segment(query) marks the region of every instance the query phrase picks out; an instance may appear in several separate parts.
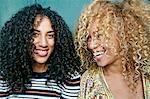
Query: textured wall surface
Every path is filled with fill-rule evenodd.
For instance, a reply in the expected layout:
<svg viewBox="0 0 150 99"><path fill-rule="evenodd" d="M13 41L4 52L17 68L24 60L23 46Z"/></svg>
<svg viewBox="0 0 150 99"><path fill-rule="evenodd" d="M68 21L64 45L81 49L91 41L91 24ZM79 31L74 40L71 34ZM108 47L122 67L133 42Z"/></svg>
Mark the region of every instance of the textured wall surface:
<svg viewBox="0 0 150 99"><path fill-rule="evenodd" d="M64 19L66 21L72 32L74 31L77 20L82 10L92 1L94 0L0 0L0 29L8 19L20 9L27 5L32 5L30 4L38 3L45 7L49 7L50 6L52 10L56 10ZM123 1L121 0L111 0L114 1ZM149 3L148 1L150 1L150 0L143 0Z"/></svg>
<svg viewBox="0 0 150 99"><path fill-rule="evenodd" d="M67 23L71 30L72 31L74 31L75 27L75 25L80 14L84 7L92 1L93 0L0 0L0 29L8 19L12 17L13 13L14 14L20 9L27 5L32 5L30 4L38 3L42 5L44 7L48 7L50 6L52 10L54 10L58 12L64 19Z"/></svg>

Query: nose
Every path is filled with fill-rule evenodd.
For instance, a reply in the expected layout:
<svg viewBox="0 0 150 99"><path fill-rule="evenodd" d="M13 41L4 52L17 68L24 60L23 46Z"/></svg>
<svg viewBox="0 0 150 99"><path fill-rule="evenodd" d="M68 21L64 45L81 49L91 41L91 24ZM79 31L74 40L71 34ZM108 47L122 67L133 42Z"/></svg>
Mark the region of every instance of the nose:
<svg viewBox="0 0 150 99"><path fill-rule="evenodd" d="M96 39L92 39L88 44L88 48L92 50L98 47L98 45L99 45L97 40Z"/></svg>
<svg viewBox="0 0 150 99"><path fill-rule="evenodd" d="M41 36L40 38L39 45L41 47L46 48L48 46L48 42L45 36Z"/></svg>

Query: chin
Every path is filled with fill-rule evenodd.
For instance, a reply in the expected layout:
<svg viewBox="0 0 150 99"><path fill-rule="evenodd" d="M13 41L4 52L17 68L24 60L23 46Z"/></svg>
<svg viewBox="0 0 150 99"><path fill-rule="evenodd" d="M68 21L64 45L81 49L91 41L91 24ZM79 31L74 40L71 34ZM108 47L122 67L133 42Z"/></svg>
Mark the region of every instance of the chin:
<svg viewBox="0 0 150 99"><path fill-rule="evenodd" d="M107 66L107 63L101 62L96 62L98 66L103 67Z"/></svg>
<svg viewBox="0 0 150 99"><path fill-rule="evenodd" d="M97 65L101 67L104 67L105 65L106 64L98 63L97 61Z"/></svg>
<svg viewBox="0 0 150 99"><path fill-rule="evenodd" d="M35 59L36 62L40 64L45 64L46 63L48 59L46 58L47 59L43 59L39 58L41 59Z"/></svg>
<svg viewBox="0 0 150 99"><path fill-rule="evenodd" d="M40 61L36 61L36 62L41 64L45 64L47 60L43 60L43 62L41 59Z"/></svg>
<svg viewBox="0 0 150 99"><path fill-rule="evenodd" d="M39 64L45 64L47 62L45 61L39 61L41 62L37 61L35 61Z"/></svg>

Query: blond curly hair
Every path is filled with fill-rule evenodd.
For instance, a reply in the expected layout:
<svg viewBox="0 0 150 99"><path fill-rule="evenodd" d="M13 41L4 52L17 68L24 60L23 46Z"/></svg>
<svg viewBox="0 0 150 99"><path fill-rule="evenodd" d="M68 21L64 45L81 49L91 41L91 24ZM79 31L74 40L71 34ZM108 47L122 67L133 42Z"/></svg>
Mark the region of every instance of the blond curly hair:
<svg viewBox="0 0 150 99"><path fill-rule="evenodd" d="M81 59L81 73L82 73L93 65L96 66L96 64L93 60L93 58L92 53L88 50L87 45L87 41L89 33L88 29L87 29L90 24L94 21L98 19L102 27L100 28L104 28L103 30L107 31L106 28L112 27L111 28L112 30L117 32L118 33L121 50L120 54L121 53L123 53L122 62L122 69L123 67L122 76L123 74L125 80L129 82L128 86L132 89L135 89L137 82L142 74L145 74L150 80L150 48L149 43L148 36L150 33L150 5L143 2L145 1L141 0L125 0L121 2L113 2L106 0L95 0L82 12L77 25L75 36L75 41L76 49ZM107 32L103 32L108 34L109 36L109 33ZM133 80L128 80L131 79Z"/></svg>

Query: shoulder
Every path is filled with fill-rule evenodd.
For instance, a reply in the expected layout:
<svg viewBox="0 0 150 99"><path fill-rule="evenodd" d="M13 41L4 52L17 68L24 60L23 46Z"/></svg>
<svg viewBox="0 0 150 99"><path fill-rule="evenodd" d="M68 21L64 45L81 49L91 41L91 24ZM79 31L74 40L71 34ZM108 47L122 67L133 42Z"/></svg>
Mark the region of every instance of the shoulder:
<svg viewBox="0 0 150 99"><path fill-rule="evenodd" d="M64 81L64 84L71 86L79 86L80 84L80 74L78 72L76 75L72 75L72 77L71 78Z"/></svg>
<svg viewBox="0 0 150 99"><path fill-rule="evenodd" d="M90 68L84 72L81 78L80 89L80 96L78 96L82 99L82 98L86 98L87 95L94 89L96 88L94 87L100 87L98 86L99 84L100 83L96 83L100 80L99 76L100 78L99 74L100 76L100 72L98 67L94 68L96 67L91 67L93 68Z"/></svg>
<svg viewBox="0 0 150 99"><path fill-rule="evenodd" d="M65 80L62 84L63 92L62 93L62 97L64 97L66 99L76 99L80 91L80 75L78 74L74 75L70 78L72 79L69 79Z"/></svg>
<svg viewBox="0 0 150 99"><path fill-rule="evenodd" d="M82 74L81 78L80 87L80 91L79 98L82 99L83 98L84 99L85 97L86 92L89 79L91 76L90 74L91 72L90 68L89 70L87 70Z"/></svg>
<svg viewBox="0 0 150 99"><path fill-rule="evenodd" d="M4 80L3 76L0 75L0 97L7 97L9 94L9 88L7 84L6 83L5 78Z"/></svg>
<svg viewBox="0 0 150 99"><path fill-rule="evenodd" d="M150 84L150 74L142 74L142 78L145 83L149 83ZM150 85L149 85L149 86L150 86Z"/></svg>
<svg viewBox="0 0 150 99"><path fill-rule="evenodd" d="M90 72L91 71L87 70L82 74L81 79L81 84L80 82L81 86L81 90L82 88L85 84L87 80L90 76L89 74Z"/></svg>
<svg viewBox="0 0 150 99"><path fill-rule="evenodd" d="M92 67L94 68L90 68L83 73L81 77L81 85L86 83L86 81L96 78L99 73L99 71L98 67Z"/></svg>
<svg viewBox="0 0 150 99"><path fill-rule="evenodd" d="M148 87L150 90L150 76L146 75L144 75L142 76L143 84L147 85L145 86Z"/></svg>
<svg viewBox="0 0 150 99"><path fill-rule="evenodd" d="M149 99L147 98L150 97L150 76L146 75L142 75L143 86L144 88L144 93L145 97L148 97L145 99Z"/></svg>

